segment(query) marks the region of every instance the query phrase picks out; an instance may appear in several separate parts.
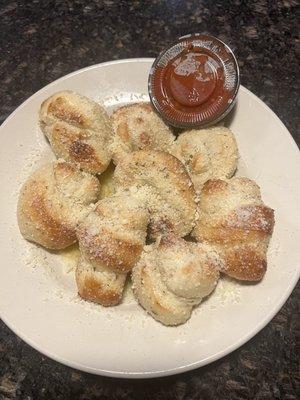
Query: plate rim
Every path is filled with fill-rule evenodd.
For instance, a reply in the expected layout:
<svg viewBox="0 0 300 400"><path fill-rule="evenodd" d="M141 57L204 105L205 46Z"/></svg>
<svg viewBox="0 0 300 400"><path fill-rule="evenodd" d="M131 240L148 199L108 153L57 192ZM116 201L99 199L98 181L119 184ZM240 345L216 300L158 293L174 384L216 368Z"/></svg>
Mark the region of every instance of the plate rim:
<svg viewBox="0 0 300 400"><path fill-rule="evenodd" d="M117 371L105 370L89 367L76 362L71 362L55 353L47 351L16 328L14 324L1 315L0 316L3 322L20 338L27 344L42 354L57 362L76 369L93 374L110 377L138 379L153 378L174 375L189 371L206 365L214 362L231 353L242 346L251 339L265 327L274 317L280 310L288 299L296 285L300 276L300 269L298 269L286 289L265 318L251 330L235 343L216 353L200 361L173 368L154 371L139 372ZM34 93L17 107L13 112L9 114L0 127L0 132L19 111L35 96L45 91L54 83L61 82L78 74L105 66L127 63L153 63L154 58L145 58L129 58L109 61L95 64L76 70L49 83ZM269 106L247 88L241 85L240 90L245 92L256 102L275 118L288 138L293 150L298 153L300 166L300 154L299 149L293 137L285 125Z"/></svg>

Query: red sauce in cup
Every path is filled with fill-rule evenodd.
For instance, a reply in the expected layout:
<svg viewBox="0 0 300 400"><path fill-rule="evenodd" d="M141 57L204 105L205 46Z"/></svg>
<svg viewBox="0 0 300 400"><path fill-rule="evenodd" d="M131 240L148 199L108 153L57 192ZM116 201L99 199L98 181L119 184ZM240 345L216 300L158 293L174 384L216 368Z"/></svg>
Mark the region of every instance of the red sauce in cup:
<svg viewBox="0 0 300 400"><path fill-rule="evenodd" d="M149 77L149 92L150 98L157 112L170 124L177 127L187 128L208 126L224 118L233 107L239 87L239 73L237 61L229 47L217 38L205 35L195 34L181 37L177 43L162 52L155 61L151 69Z"/></svg>

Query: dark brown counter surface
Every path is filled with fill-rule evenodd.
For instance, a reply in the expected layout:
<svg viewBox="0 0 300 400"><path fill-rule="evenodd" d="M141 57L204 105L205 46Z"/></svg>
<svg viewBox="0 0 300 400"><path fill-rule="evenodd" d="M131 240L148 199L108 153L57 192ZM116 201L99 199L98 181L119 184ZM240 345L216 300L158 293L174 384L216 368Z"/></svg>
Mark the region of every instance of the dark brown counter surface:
<svg viewBox="0 0 300 400"><path fill-rule="evenodd" d="M270 106L288 128L300 146L299 111L299 44L299 8L295 0L265 1L181 1L177 0L153 1L86 1L82 0L48 1L9 1L1 0L0 6L0 123L28 97L42 87L65 74L86 66L110 60L135 57L155 57L161 49L182 35L193 32L210 33L222 39L234 49L239 61L242 84L252 91ZM61 365L40 354L26 344L0 321L0 399L92 400L97 399L117 400L121 399L140 400L197 400L239 399L265 400L274 399L295 400L300 398L299 363L299 288L299 284L285 305L268 326L242 347L224 358L203 368L172 377L150 380L130 381L93 376Z"/></svg>

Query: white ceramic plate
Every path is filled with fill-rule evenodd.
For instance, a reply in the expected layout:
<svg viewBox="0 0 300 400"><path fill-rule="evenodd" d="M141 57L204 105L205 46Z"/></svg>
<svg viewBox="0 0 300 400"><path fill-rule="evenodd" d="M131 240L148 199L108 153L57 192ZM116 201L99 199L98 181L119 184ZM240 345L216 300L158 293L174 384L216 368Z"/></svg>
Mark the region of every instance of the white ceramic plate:
<svg viewBox="0 0 300 400"><path fill-rule="evenodd" d="M276 224L268 255L269 265L265 278L261 283L254 285L241 284L222 279L215 293L197 309L186 324L175 328L165 327L148 316L137 304L128 291L124 303L118 307L106 308L82 301L77 297L74 275L64 257L49 253L23 240L19 234L16 218L16 205L19 186L33 169L53 156L48 144L38 128L37 115L41 102L57 90L72 89L103 103L109 109L130 102L147 99L147 78L153 59L133 59L106 63L77 71L50 84L32 96L15 111L1 127L0 172L1 189L0 210L1 227L0 234L0 311L2 319L16 334L39 351L60 362L78 369L98 374L120 377L153 377L178 373L205 365L227 354L243 344L267 324L285 302L299 278L300 213L300 161L299 152L288 131L272 111L261 101L245 88L241 87L234 116L230 125L237 138L241 158L238 173L255 179L261 187L263 199L276 210Z"/></svg>

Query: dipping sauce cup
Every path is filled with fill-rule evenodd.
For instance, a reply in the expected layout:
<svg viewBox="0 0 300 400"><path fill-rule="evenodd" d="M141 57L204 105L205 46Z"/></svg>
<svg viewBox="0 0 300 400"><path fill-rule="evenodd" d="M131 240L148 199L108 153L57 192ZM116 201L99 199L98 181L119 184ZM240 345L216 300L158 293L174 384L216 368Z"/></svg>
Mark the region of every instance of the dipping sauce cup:
<svg viewBox="0 0 300 400"><path fill-rule="evenodd" d="M227 115L233 107L239 87L239 70L237 61L231 49L223 42L216 37L198 34L193 34L180 37L175 44L161 52L154 62L150 72L148 86L150 99L155 109L167 123L180 128L191 128L208 126L217 123Z"/></svg>

